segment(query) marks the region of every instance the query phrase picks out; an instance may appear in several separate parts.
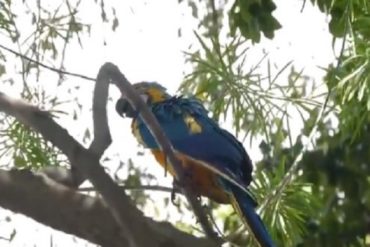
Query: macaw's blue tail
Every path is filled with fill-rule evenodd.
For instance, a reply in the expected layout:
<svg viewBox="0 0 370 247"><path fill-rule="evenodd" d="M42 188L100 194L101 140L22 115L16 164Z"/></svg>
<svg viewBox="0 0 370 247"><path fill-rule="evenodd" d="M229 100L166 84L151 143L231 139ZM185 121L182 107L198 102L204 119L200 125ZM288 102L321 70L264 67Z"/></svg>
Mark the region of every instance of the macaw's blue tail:
<svg viewBox="0 0 370 247"><path fill-rule="evenodd" d="M249 230L249 232L253 234L256 239L261 247L276 247L272 240L270 236L259 215L256 213L255 208L257 204L253 198L240 188L235 186L231 186L232 196L232 204L234 208L242 218L244 222Z"/></svg>

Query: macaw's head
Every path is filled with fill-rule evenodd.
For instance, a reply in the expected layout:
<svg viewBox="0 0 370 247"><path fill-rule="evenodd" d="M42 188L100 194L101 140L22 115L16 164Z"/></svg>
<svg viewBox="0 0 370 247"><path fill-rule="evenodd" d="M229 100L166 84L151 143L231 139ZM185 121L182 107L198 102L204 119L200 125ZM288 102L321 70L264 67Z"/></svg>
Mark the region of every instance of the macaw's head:
<svg viewBox="0 0 370 247"><path fill-rule="evenodd" d="M142 98L144 102L150 105L163 101L171 97L170 96L166 91L166 88L155 82L141 82L139 83L133 84L133 86ZM132 118L136 116L137 114L136 110L131 106L127 99L123 96L117 101L116 106L116 110L119 115L128 117Z"/></svg>

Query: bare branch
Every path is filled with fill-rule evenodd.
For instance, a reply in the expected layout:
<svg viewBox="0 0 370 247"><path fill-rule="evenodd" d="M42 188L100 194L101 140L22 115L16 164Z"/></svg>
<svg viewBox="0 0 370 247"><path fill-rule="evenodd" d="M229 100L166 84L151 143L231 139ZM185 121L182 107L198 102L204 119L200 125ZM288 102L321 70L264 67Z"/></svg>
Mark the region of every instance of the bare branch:
<svg viewBox="0 0 370 247"><path fill-rule="evenodd" d="M150 131L159 145L162 151L166 154L169 161L173 167L180 182L183 181L184 173L179 160L175 157L172 146L165 134L162 130L158 122L141 98L136 92L130 83L114 64L106 63L101 67L99 75L112 79L112 81L120 90L122 94L124 94L130 103L136 110L140 112L142 118ZM220 239L217 234L213 229L198 199L191 191L185 183L182 183L185 185L184 194L187 198L204 231L208 237L220 243Z"/></svg>
<svg viewBox="0 0 370 247"><path fill-rule="evenodd" d="M106 105L107 106L108 93L109 85L110 81L108 77L104 76L100 69L97 78L95 85L93 99L93 113L94 135L94 139L91 144L89 148L90 151L101 157L104 152L112 142L108 124Z"/></svg>
<svg viewBox="0 0 370 247"><path fill-rule="evenodd" d="M74 190L57 183L43 174L35 174L26 170L14 170L10 171L0 170L0 205L5 208L32 218L43 224L50 226L58 230L75 235L79 237L102 246L117 247L128 246L129 241L127 236L120 234L120 228L104 202L98 197L93 197L78 193ZM150 246L163 246L183 247L192 246L209 247L213 246L211 242L205 239L197 238L189 234L180 231L166 222L156 222L142 215L139 221L145 220L149 227L144 231L139 229L139 234L152 241ZM133 213L129 208L125 208L124 213L129 214ZM158 237L151 239L154 235Z"/></svg>
<svg viewBox="0 0 370 247"><path fill-rule="evenodd" d="M104 152L108 147L112 141L108 124L107 112L106 108L108 99L109 79L101 76L101 73L99 73L95 85L93 97L93 103L92 107L93 113L93 128L94 138L88 150L90 152L97 156L99 160ZM65 185L77 188L81 185L85 178L82 173L77 170L73 165L70 171L66 170L62 170L58 167L49 167L45 168L45 173L52 178L61 183ZM60 175L65 173L65 176ZM64 179L57 179L61 177Z"/></svg>

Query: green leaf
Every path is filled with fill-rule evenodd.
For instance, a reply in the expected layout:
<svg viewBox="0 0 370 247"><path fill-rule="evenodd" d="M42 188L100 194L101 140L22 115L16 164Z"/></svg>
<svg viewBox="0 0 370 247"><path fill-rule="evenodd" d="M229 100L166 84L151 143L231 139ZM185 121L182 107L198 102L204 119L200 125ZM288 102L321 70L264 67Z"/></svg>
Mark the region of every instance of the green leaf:
<svg viewBox="0 0 370 247"><path fill-rule="evenodd" d="M247 1L235 0L235 1L229 13L229 19L231 34L235 35L236 30L239 29L241 33L246 39L250 39L254 42L259 42L261 37L261 31L267 38L272 39L274 36L274 32L281 27L280 23L272 16L272 12L276 9L276 5L270 0L266 0L262 1L256 0Z"/></svg>
<svg viewBox="0 0 370 247"><path fill-rule="evenodd" d="M0 76L4 75L6 73L6 69L4 65L2 64L0 64Z"/></svg>

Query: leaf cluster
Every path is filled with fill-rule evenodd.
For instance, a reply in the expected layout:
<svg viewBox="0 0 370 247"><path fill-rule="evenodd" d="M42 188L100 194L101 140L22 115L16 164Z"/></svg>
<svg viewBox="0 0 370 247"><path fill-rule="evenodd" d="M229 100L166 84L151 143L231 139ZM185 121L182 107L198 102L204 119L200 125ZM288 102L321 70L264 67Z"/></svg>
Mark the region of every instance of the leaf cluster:
<svg viewBox="0 0 370 247"><path fill-rule="evenodd" d="M4 118L2 121L2 128L0 131L0 136L3 136L0 146L0 157L3 161L11 157L11 163L9 167L14 167L20 169L37 169L48 166L61 166L66 163L66 159L59 150L54 147L49 143L38 133L23 125L14 119Z"/></svg>
<svg viewBox="0 0 370 247"><path fill-rule="evenodd" d="M370 129L367 123L361 131L364 138L353 140L352 136L344 130L333 135L333 129L328 125L320 130L322 136L317 140L318 148L305 154L301 163L303 179L312 184L313 193L320 202L322 206L307 222L307 226L308 232L305 237L303 242L303 246L364 246L366 236L369 223L367 219L370 212L370 182L368 176L370 173L369 161L370 149L369 137Z"/></svg>
<svg viewBox="0 0 370 247"><path fill-rule="evenodd" d="M342 37L342 49L339 55L337 64L330 66L327 70L325 81L332 95L332 99L340 110L338 116L340 120L341 129L345 129L349 132L353 133L353 138L358 137L361 133L362 125L369 121L370 99L369 85L370 81L370 33L369 29L370 23L370 4L366 1L359 0L339 1L329 1L312 1L318 4L320 9L329 13L332 18L329 24L330 31L335 38Z"/></svg>
<svg viewBox="0 0 370 247"><path fill-rule="evenodd" d="M276 6L272 0L252 0L250 1L236 0L233 5L229 13L229 20L231 32L231 35L234 36L237 29L240 30L241 34L247 39L251 39L253 42L258 43L261 39L261 34L262 32L266 38L272 39L276 30L281 28L281 26L277 19L272 16L272 12L276 9Z"/></svg>
<svg viewBox="0 0 370 247"><path fill-rule="evenodd" d="M193 71L186 76L180 90L184 93L192 93L206 102L214 120L219 121L222 117L225 122L229 118L233 119L232 123L235 128L237 134L243 132L244 138L248 135L252 138L262 134L269 143L272 135L278 135L282 138L277 143L283 142L289 135L286 129L291 117L289 111L296 110L303 119L310 110L321 105L320 99L322 95L316 92L316 84L301 72L295 70L290 61L275 72L271 63L267 58L268 54L263 55L256 64L249 66L248 61L248 49L243 38L235 37L222 46L218 45L219 41L203 38L197 35L198 40L201 46L201 50L186 53L187 61L193 65ZM289 67L288 79L283 83L280 79L281 75L286 74ZM267 72L263 73L260 66L266 67Z"/></svg>
<svg viewBox="0 0 370 247"><path fill-rule="evenodd" d="M260 42L261 38L261 32L266 38L273 39L275 31L281 28L279 21L271 14L276 8L275 3L271 0L248 0L250 1L235 0L230 8L228 1L217 1L217 5L215 0L205 1L205 4L198 0L187 0L186 2L191 9L193 17L199 20L199 27L204 27L204 33L201 34L208 38L215 35L213 34L218 34L225 24L227 20L223 19L225 16L229 19L227 21L229 25L230 31L229 35L234 36L238 31L246 40L250 40L254 43ZM206 8L206 12L202 17L199 13L202 8ZM184 0L179 0L180 4Z"/></svg>

